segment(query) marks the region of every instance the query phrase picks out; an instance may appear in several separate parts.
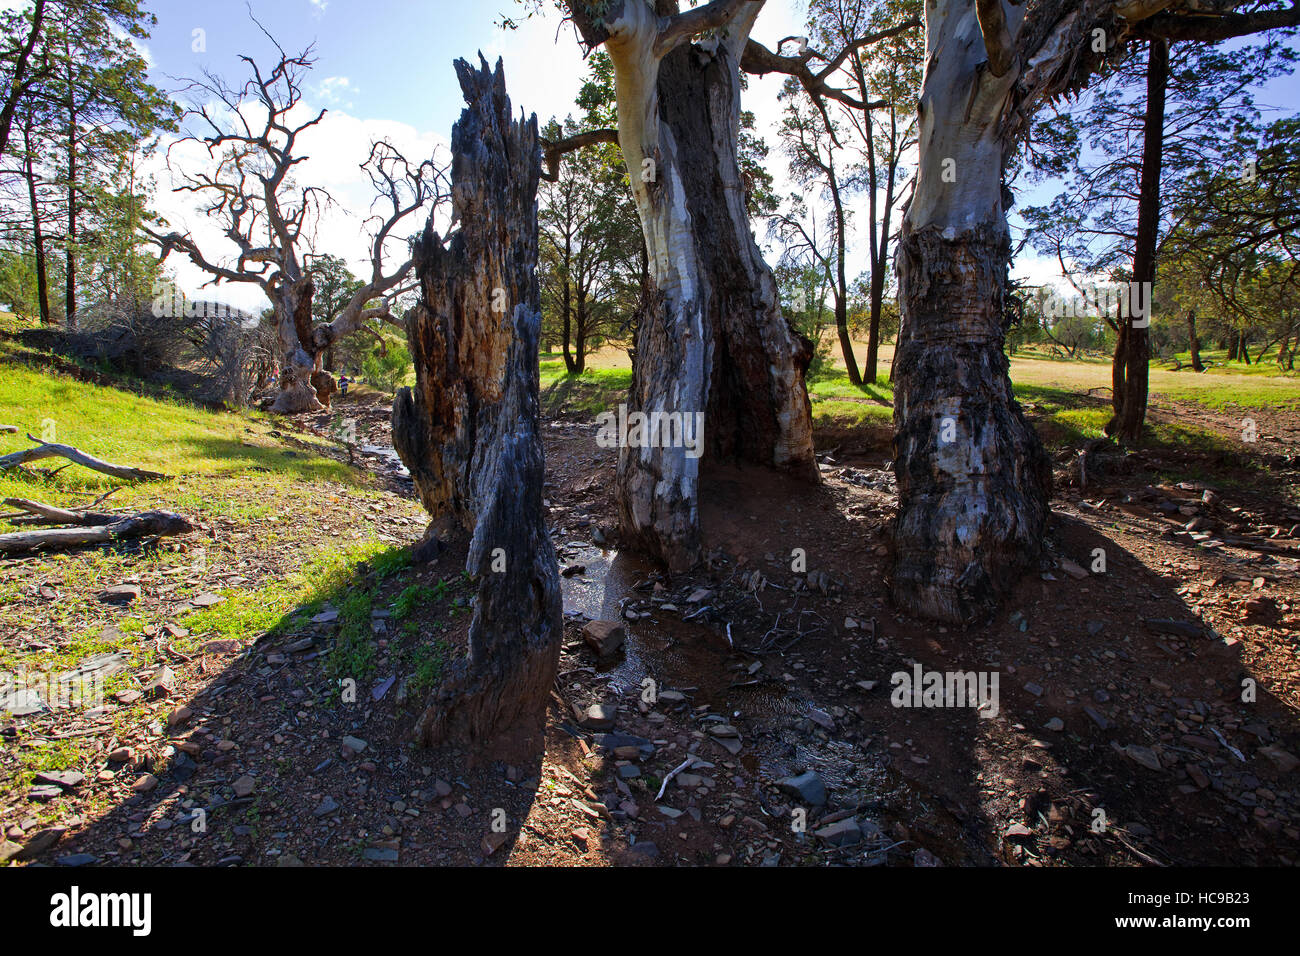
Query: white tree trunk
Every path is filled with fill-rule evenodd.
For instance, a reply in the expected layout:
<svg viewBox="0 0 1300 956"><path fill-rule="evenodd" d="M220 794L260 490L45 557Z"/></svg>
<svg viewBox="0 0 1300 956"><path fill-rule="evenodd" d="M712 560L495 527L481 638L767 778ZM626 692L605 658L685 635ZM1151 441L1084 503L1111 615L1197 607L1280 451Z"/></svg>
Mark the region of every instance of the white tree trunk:
<svg viewBox="0 0 1300 956"><path fill-rule="evenodd" d="M615 69L621 143L648 250L650 282L641 310L629 411L679 413L687 420L704 414L703 452L706 456L738 458L782 468L815 480L810 408L803 377L812 347L795 333L781 313L775 281L752 238L739 162L739 58L762 3L752 2L707 40L662 50L663 22L647 2L625 0L608 26L606 45ZM679 570L699 561L699 458L683 447L622 447L618 479L623 534Z"/></svg>
<svg viewBox="0 0 1300 956"><path fill-rule="evenodd" d="M1013 397L1004 351L1004 298L1010 251L1001 177L1008 139L1002 122L1018 72L1015 65L1000 78L992 75L973 0L931 0L926 9L926 67L920 103L919 169L915 193L906 214L898 252L901 328L895 363L895 466L900 498L894 537L893 595L904 610L945 621L965 624L985 615L1041 552L1050 488L1050 468L1045 453ZM1013 37L1023 15L1022 7L1007 7L1007 20Z"/></svg>

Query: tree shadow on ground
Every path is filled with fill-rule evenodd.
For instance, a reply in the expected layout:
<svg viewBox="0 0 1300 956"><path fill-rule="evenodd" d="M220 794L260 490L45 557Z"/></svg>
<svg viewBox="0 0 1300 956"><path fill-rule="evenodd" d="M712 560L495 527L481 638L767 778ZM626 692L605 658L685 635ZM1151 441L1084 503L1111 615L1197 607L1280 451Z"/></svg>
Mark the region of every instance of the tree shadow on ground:
<svg viewBox="0 0 1300 956"><path fill-rule="evenodd" d="M216 630L193 633L169 665L175 673L175 691L151 705L165 733L151 741L116 740L100 754L96 770L109 775L113 806L47 855L53 860L83 851L102 864L159 865L370 865L465 864L503 861L536 796L542 756L539 737L526 752L517 737L504 757L416 747L410 731L439 675L449 644L464 637L470 592L453 562L408 567L390 550L330 580L284 612L253 641L223 640ZM129 760L108 759L118 746L131 747Z"/></svg>

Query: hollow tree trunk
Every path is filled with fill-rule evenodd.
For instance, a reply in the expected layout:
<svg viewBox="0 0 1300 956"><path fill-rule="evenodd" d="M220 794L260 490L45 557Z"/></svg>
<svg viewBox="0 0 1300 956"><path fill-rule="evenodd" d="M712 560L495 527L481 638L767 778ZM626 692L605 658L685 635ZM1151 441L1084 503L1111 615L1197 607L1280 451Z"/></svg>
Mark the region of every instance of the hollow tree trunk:
<svg viewBox="0 0 1300 956"><path fill-rule="evenodd" d="M328 404L329 388L320 395L317 385L325 386L322 377L329 379L329 386L334 384L328 373L318 372L316 355L303 344L313 342L312 318L313 280L309 274L295 280L285 279L274 304L278 335L284 357L279 384L280 390L272 407L273 412L284 414L294 414L319 410Z"/></svg>
<svg viewBox="0 0 1300 956"><path fill-rule="evenodd" d="M1139 190L1137 231L1135 239L1132 280L1139 289L1154 282L1160 213L1160 186L1163 152L1165 105L1169 60L1168 41L1157 39L1149 42L1146 109L1144 121L1144 138ZM1152 306L1149 296L1144 296L1146 312L1144 316L1135 316L1130 308L1128 317L1121 316L1121 334L1114 358L1117 374L1122 370L1122 380L1113 397L1115 414L1104 430L1124 442L1135 442L1141 439L1148 403L1150 348L1148 330Z"/></svg>
<svg viewBox="0 0 1300 956"><path fill-rule="evenodd" d="M1194 309L1189 309L1187 317L1189 340L1189 346L1192 368L1197 372L1203 372L1205 369L1199 354L1200 344L1196 328L1196 315Z"/></svg>
<svg viewBox="0 0 1300 956"><path fill-rule="evenodd" d="M540 297L535 270L538 250L537 191L541 158L535 115L527 124L513 121L500 60L495 72L458 60L455 65L468 105L452 133L454 218L460 230L445 244L429 223L415 247L415 269L422 295L408 322L408 338L417 376L416 386L398 391L393 410L393 442L413 477L423 505L449 535L470 535L465 569L478 583L466 654L453 661L416 728L425 744L479 742L517 722L543 715L555 675L563 630L557 559L545 526L542 502L544 463L539 428L538 344L541 324Z"/></svg>
<svg viewBox="0 0 1300 956"><path fill-rule="evenodd" d="M900 507L893 531L892 595L903 610L960 625L984 617L1041 552L1051 483L1050 462L1013 396L1003 346L1010 246L1002 193L1004 143L998 127L1015 75L995 76L983 66L986 51L970 4L938 2L927 9L927 67L921 97L918 179L897 247L901 324L893 370L895 384L895 468ZM1009 20L1024 15L1012 6Z"/></svg>
<svg viewBox="0 0 1300 956"><path fill-rule="evenodd" d="M650 4L625 0L607 15L609 34L606 45L615 69L621 144L647 246L649 283L639 311L629 411L679 413L691 420L704 413L703 455L757 461L816 481L810 410L804 379L813 345L797 334L780 311L776 282L753 240L738 163L740 55L762 3L748 3L706 43L682 43L663 53L658 49L659 18ZM661 558L673 571L689 567L700 559L699 462L682 447L622 447L617 477L621 529L627 542ZM672 16L676 4L660 4L660 14Z"/></svg>

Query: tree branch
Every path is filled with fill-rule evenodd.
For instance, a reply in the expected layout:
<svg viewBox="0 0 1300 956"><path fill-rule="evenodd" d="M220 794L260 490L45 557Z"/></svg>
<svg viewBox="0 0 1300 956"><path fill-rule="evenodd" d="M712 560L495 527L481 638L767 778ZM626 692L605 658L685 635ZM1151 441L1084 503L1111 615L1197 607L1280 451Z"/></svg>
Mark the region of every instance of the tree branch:
<svg viewBox="0 0 1300 956"><path fill-rule="evenodd" d="M1002 6L1002 0L976 0L976 13L988 58L990 73L996 77L1002 77L1010 70L1015 60L1015 53L1013 43Z"/></svg>
<svg viewBox="0 0 1300 956"><path fill-rule="evenodd" d="M619 145L619 135L617 130L608 128L581 132L565 138L553 141L540 138L543 151L543 159L546 167L540 178L550 182L558 181L559 164L562 155L575 150L600 143Z"/></svg>

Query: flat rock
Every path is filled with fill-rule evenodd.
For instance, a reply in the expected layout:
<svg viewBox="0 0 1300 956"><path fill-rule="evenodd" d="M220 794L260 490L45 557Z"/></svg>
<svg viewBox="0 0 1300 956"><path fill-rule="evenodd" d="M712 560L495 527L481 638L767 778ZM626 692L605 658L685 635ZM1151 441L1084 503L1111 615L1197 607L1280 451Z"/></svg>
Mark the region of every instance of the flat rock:
<svg viewBox="0 0 1300 956"><path fill-rule="evenodd" d="M255 782L254 778L248 775L243 775L234 781L232 787L237 798L243 798L251 795L255 787Z"/></svg>
<svg viewBox="0 0 1300 956"><path fill-rule="evenodd" d="M1300 766L1299 758L1275 744L1260 748L1257 753L1267 759L1282 773L1290 773Z"/></svg>
<svg viewBox="0 0 1300 956"><path fill-rule="evenodd" d="M1129 744L1123 751L1135 762L1148 769L1159 772L1163 767L1156 753L1150 748L1135 744Z"/></svg>
<svg viewBox="0 0 1300 956"><path fill-rule="evenodd" d="M141 597L141 588L134 584L119 584L106 587L99 595L99 600L105 603L128 604L133 603Z"/></svg>
<svg viewBox="0 0 1300 956"><path fill-rule="evenodd" d="M815 831L815 835L824 842L833 846L845 846L854 845L861 841L862 831L855 818L848 817Z"/></svg>
<svg viewBox="0 0 1300 956"><path fill-rule="evenodd" d="M209 592L205 592L191 599L189 603L194 607L203 608L207 608L212 607L223 602L224 598Z"/></svg>
<svg viewBox="0 0 1300 956"><path fill-rule="evenodd" d="M786 778L778 782L777 786L782 792L808 806L815 807L820 807L825 805L827 801L827 794L824 781L818 774L812 771L796 776Z"/></svg>
<svg viewBox="0 0 1300 956"><path fill-rule="evenodd" d="M367 742L359 738L352 736L344 736L341 741L342 746L346 748L354 754L359 754L365 751L368 746Z"/></svg>
<svg viewBox="0 0 1300 956"><path fill-rule="evenodd" d="M65 770L65 771L40 772L35 775L36 782L40 784L49 784L68 789L77 788L85 779L85 775L76 771Z"/></svg>
<svg viewBox="0 0 1300 956"><path fill-rule="evenodd" d="M51 848L60 841L67 831L65 827L57 826L43 829L36 832L28 839L20 851L15 855L18 860L29 860Z"/></svg>

